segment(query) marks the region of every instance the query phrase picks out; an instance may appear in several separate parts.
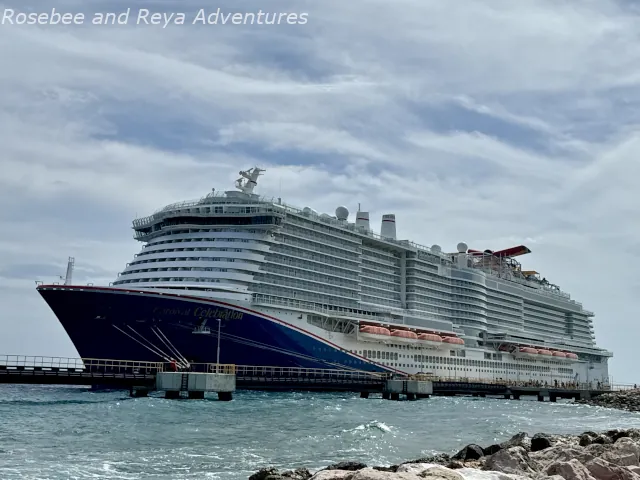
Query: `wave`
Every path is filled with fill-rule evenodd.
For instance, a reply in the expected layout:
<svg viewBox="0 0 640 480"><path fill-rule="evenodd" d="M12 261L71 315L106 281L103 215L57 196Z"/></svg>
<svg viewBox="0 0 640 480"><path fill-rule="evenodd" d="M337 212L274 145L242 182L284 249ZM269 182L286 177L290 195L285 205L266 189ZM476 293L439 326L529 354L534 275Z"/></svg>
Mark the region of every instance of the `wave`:
<svg viewBox="0 0 640 480"><path fill-rule="evenodd" d="M352 429L344 430L343 429L343 433L354 433L364 431L368 431L375 430L387 433L391 432L392 428L383 422L377 421L372 421L365 424L360 425Z"/></svg>

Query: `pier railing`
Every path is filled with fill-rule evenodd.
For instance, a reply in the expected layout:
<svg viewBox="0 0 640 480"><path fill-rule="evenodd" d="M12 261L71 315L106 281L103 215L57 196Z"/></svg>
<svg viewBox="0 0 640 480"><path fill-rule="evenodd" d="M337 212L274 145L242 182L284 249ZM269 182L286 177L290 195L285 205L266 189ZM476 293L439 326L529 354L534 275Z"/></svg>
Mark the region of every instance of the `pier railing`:
<svg viewBox="0 0 640 480"><path fill-rule="evenodd" d="M0 355L0 368L11 370L42 370L46 371L50 370L65 371L88 372L105 372L122 373L129 372L153 374L162 371L162 363L155 362L106 359L56 357L13 355Z"/></svg>
<svg viewBox="0 0 640 480"><path fill-rule="evenodd" d="M272 377L311 378L325 378L351 380L355 381L368 380L376 380L383 381L390 378L391 374L383 372L371 372L356 370L323 369L313 368L291 367L266 366L241 366L236 366L236 376Z"/></svg>
<svg viewBox="0 0 640 480"><path fill-rule="evenodd" d="M491 378L449 377L427 374L405 375L386 372L373 372L361 370L337 369L326 369L294 367L238 365L209 363L195 363L184 365L161 362L87 358L49 357L43 356L0 355L0 372L34 371L118 375L154 375L159 372L168 371L183 371L233 374L240 378L279 378L326 381L334 380L343 383L378 383L393 378L404 379L427 380L439 383L467 383L502 386L503 387L574 390L631 390L635 386L630 384L609 384L561 382L542 383L527 381L517 381Z"/></svg>

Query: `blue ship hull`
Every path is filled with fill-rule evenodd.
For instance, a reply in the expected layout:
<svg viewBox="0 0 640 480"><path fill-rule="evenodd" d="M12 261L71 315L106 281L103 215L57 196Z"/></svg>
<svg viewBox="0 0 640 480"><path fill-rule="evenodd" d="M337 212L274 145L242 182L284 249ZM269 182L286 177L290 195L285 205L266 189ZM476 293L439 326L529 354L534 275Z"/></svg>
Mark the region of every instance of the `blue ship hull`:
<svg viewBox="0 0 640 480"><path fill-rule="evenodd" d="M354 369L370 371L390 371L383 366L364 359L314 334L280 320L243 307L206 298L104 287L48 285L38 287L39 292L58 318L82 358L94 358L145 361L164 361L158 349L173 357L167 343L171 345L191 363L216 363L218 348L218 318L222 319L220 323L220 363L241 365ZM193 333L203 324L211 330L208 334ZM169 342L162 342L163 335Z"/></svg>

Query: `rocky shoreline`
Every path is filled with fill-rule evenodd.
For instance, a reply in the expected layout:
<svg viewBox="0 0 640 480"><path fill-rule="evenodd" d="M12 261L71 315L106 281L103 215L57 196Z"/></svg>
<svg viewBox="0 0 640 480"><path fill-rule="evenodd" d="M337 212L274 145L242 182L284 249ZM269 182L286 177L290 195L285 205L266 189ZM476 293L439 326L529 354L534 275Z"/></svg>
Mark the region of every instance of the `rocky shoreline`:
<svg viewBox="0 0 640 480"><path fill-rule="evenodd" d="M418 459L391 466L369 466L359 462L340 462L313 473L306 469L279 471L274 468L265 468L250 476L249 480L470 480L525 480L529 479L580 480L640 480L640 429L617 429L599 433L588 431L578 435L555 435L540 433L531 437L522 431L505 442L484 447L474 444L468 445L454 455L443 454Z"/></svg>
<svg viewBox="0 0 640 480"><path fill-rule="evenodd" d="M634 412L640 411L640 389L634 389L632 390L618 391L602 394L589 400L579 400L575 403L612 408Z"/></svg>

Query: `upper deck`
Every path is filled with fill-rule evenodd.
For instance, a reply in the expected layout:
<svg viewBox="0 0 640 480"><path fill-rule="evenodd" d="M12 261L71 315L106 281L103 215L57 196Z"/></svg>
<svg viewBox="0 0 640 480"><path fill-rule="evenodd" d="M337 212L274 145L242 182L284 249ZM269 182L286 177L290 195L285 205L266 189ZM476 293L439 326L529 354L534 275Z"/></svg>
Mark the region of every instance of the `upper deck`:
<svg viewBox="0 0 640 480"><path fill-rule="evenodd" d="M531 251L523 246L496 252L472 250L465 247L464 252L445 253L436 244L431 247L407 240L401 240L382 235L355 223L326 214L320 214L308 208L301 208L284 203L281 198L262 196L253 193L257 177L249 171L240 174L253 182L237 187L242 191L211 192L200 199L170 204L145 217L133 220L134 237L138 240L145 242L165 233L168 228L224 225L266 229L276 229L287 222L287 217L302 217L320 226L324 231L328 228L343 236L347 236L371 247L399 253L413 252L419 258L441 266L445 272L449 269L471 269L478 274L518 288L523 288L522 292L533 292L565 302L588 316L593 316L593 312L582 309L582 304L571 299L569 294L544 279L540 279L537 272L523 270L514 257ZM460 262L461 254L466 258Z"/></svg>

